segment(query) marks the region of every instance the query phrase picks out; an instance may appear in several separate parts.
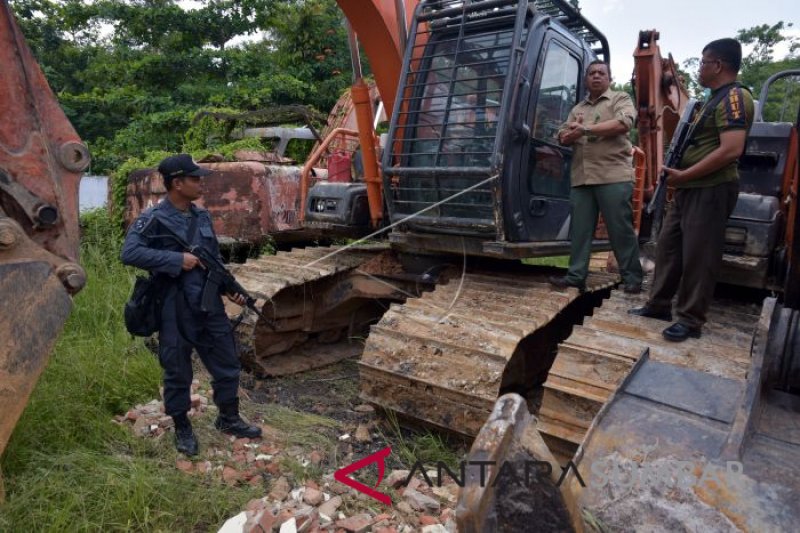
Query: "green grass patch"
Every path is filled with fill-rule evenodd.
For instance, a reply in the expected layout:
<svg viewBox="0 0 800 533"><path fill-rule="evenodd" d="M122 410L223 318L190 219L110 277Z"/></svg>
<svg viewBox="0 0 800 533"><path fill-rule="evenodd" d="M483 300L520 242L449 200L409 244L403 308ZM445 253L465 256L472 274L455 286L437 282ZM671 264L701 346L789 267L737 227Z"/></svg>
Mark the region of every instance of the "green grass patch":
<svg viewBox="0 0 800 533"><path fill-rule="evenodd" d="M225 519L237 513L254 494L252 487L231 488L216 481L184 474L173 468L176 457L170 433L159 440L135 439L129 430L111 422L114 415L122 414L133 405L158 397L161 375L159 364L140 339L132 339L125 330L121 314L136 272L119 264L120 237L105 212L95 212L83 217L81 261L88 274L88 286L75 298L73 310L43 374L15 430L1 462L8 500L0 509L0 531L193 531L216 530Z"/></svg>
<svg viewBox="0 0 800 533"><path fill-rule="evenodd" d="M387 411L385 427L389 429L383 436L392 445L392 454L398 456L403 468L411 468L417 461L421 461L427 468L435 468L435 463L442 462L452 469L456 469L466 454L466 449L461 449L448 443L441 435L427 431L414 431L402 429L396 416L392 411Z"/></svg>
<svg viewBox="0 0 800 533"><path fill-rule="evenodd" d="M544 257L528 258L521 260L525 264L539 266L544 266L566 268L569 266L569 256L553 256L549 257Z"/></svg>

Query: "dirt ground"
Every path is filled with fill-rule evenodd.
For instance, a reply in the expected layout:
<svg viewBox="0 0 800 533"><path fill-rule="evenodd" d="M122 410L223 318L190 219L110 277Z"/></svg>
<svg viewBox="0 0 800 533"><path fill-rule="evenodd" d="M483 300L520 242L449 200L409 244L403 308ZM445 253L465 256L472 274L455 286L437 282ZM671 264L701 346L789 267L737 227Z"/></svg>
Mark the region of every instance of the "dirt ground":
<svg viewBox="0 0 800 533"><path fill-rule="evenodd" d="M328 366L290 376L264 379L256 378L249 374L243 374L242 387L252 403L263 405L279 405L296 411L314 414L335 420L340 424L338 429L320 428L331 440L338 440L338 452L356 459L361 458L389 446L395 451L387 460L387 467L391 469L407 469L412 465L403 463L397 451L415 446L415 440L421 437L436 435L437 439L447 451L459 457L465 456L469 448L468 443L462 438L452 435L442 435L424 427L408 427L408 421L399 421L383 412L370 410L359 397L359 376L357 358L351 358ZM348 434L353 437L359 425L365 425L370 428L371 442L361 442L354 437L343 441L337 439Z"/></svg>

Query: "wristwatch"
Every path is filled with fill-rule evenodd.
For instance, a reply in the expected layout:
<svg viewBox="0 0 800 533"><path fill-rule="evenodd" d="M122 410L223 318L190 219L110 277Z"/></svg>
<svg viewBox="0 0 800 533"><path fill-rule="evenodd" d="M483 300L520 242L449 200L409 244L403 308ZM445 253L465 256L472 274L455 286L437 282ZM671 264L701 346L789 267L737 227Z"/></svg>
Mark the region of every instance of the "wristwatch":
<svg viewBox="0 0 800 533"><path fill-rule="evenodd" d="M587 136L591 134L591 132L590 127L586 126L584 126L582 130L582 132L583 136Z"/></svg>

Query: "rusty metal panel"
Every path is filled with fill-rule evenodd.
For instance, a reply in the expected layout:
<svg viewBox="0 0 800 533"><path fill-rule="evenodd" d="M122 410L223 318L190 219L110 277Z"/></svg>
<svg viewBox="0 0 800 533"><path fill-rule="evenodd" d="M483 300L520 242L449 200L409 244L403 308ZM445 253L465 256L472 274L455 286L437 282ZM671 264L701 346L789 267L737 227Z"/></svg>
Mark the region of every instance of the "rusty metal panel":
<svg viewBox="0 0 800 533"><path fill-rule="evenodd" d="M268 234L301 229L298 216L299 204L299 187L301 168L297 166L273 165L253 161L200 164L214 173L203 179L204 191L197 204L209 210L213 218L215 231L222 242L260 244ZM130 174L126 192L126 204L125 221L127 227L143 211L159 202L166 194L162 177L155 169L141 169Z"/></svg>
<svg viewBox="0 0 800 533"><path fill-rule="evenodd" d="M627 393L638 397L667 405L715 420L732 424L743 392L743 384L739 381L654 361L647 361L638 371L626 389Z"/></svg>

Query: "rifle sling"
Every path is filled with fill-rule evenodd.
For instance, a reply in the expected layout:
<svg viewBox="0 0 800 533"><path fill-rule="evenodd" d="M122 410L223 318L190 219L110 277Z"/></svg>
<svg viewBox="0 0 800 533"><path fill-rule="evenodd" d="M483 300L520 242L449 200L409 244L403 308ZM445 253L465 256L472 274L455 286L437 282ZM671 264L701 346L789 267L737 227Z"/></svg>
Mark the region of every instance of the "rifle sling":
<svg viewBox="0 0 800 533"><path fill-rule="evenodd" d="M697 131L714 112L721 101L728 93L730 88L733 86L743 87L736 80L719 88L714 96L705 103L702 109L700 117L693 123L685 142L687 146L694 144L694 136Z"/></svg>

